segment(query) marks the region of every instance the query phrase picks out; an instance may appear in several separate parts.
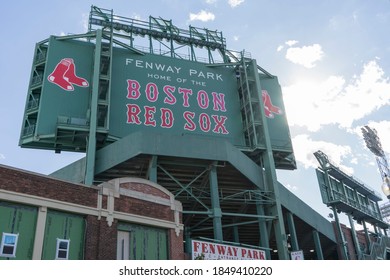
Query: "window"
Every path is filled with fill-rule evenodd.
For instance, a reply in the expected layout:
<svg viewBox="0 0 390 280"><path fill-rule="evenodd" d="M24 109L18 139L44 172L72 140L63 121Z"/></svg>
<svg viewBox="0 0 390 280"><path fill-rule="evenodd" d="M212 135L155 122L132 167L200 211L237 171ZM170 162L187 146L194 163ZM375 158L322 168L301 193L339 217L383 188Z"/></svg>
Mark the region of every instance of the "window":
<svg viewBox="0 0 390 280"><path fill-rule="evenodd" d="M0 247L0 256L3 257L15 257L16 255L16 250L18 238L18 234L4 233L3 231Z"/></svg>
<svg viewBox="0 0 390 280"><path fill-rule="evenodd" d="M57 237L56 254L56 259L59 260L67 260L69 255L69 246L70 240L62 239L58 239Z"/></svg>

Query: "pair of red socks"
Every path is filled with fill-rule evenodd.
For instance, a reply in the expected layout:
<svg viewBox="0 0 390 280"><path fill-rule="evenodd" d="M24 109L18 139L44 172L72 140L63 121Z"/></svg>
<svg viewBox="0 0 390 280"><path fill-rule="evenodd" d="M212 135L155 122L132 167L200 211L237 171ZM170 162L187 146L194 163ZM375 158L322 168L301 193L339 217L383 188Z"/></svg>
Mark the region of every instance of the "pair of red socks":
<svg viewBox="0 0 390 280"><path fill-rule="evenodd" d="M274 118L274 114L281 114L283 113L281 109L278 107L273 105L270 96L266 90L262 90L262 98L264 105L264 109L266 117L270 118Z"/></svg>
<svg viewBox="0 0 390 280"><path fill-rule="evenodd" d="M76 74L76 68L74 62L72 58L64 58L57 64L53 72L48 76L48 80L53 83L57 85L63 89L67 91L74 91L74 85L81 87L87 87L90 85L86 79L78 77Z"/></svg>

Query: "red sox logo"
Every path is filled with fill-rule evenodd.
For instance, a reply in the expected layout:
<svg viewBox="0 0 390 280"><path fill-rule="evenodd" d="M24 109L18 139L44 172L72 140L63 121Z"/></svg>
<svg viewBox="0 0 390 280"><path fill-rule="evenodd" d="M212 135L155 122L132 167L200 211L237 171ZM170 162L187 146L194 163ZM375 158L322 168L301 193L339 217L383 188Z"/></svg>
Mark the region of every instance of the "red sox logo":
<svg viewBox="0 0 390 280"><path fill-rule="evenodd" d="M267 118L274 118L274 114L279 114L277 115L283 114L283 111L278 107L273 105L271 99L270 95L268 94L267 90L262 90L262 98L264 105L264 111Z"/></svg>
<svg viewBox="0 0 390 280"><path fill-rule="evenodd" d="M48 77L48 81L52 82L63 89L67 91L74 91L74 85L81 87L88 87L89 85L87 80L76 75L76 67L74 62L72 58L64 58L58 63L52 73Z"/></svg>

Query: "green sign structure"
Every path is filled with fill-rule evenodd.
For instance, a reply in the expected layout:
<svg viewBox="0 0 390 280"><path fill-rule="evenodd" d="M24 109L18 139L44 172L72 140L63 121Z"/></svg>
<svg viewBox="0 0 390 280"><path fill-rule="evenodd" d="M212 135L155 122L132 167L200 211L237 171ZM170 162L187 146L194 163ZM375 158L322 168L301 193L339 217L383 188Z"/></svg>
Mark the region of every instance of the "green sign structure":
<svg viewBox="0 0 390 280"><path fill-rule="evenodd" d="M110 94L100 91L98 115L106 115L98 120L98 127L103 128L110 139L118 139L135 132L146 130L152 130L159 133L181 134L193 134L208 137L217 137L226 139L236 146L245 147L244 126L242 107L244 106L238 90L236 71L235 67L212 67L208 64L158 55L137 53L125 48L115 47L113 51L111 73L106 69L101 69L110 81ZM85 151L85 143L68 143L67 137L58 132L59 128L68 126L79 131L84 131L87 135L89 127L92 85L94 44L79 40L63 40L52 36L45 47L46 61L44 72L40 74L41 82L36 86L31 84L26 107L26 115L21 137L21 146L55 149L60 144L64 150ZM261 94L273 149L293 152L280 87L276 77L259 74L262 90ZM261 119L260 102L251 108L254 119L248 123L256 122L256 118ZM30 106L34 100L37 105L37 112L32 119ZM32 81L37 68L34 61Z"/></svg>
<svg viewBox="0 0 390 280"><path fill-rule="evenodd" d="M260 244L270 259L268 232L273 232L279 258L288 259L286 237L275 169L296 169L295 162L280 85L277 78L264 70L245 52L227 51L225 39L220 32L190 26L188 30L177 28L171 21L150 17L148 22L116 16L110 11L91 6L88 33L48 38L36 45L19 146L52 150L86 152L86 157L56 172L57 177L92 185L112 176L140 176L161 184L169 190L173 180L178 197L184 204L185 214L194 219L188 227L187 238L196 233L191 231L204 226L209 232L204 236L213 236L216 241L224 239L222 222L228 225L239 225L229 216L255 219L249 223L261 231L260 239L256 234L249 237L250 244ZM247 208L230 203L230 199L251 200ZM133 43L137 37L147 38L149 47L137 46ZM197 54L198 48L203 48L206 60L201 59ZM186 181L197 173L198 168L205 168L193 181ZM192 186L198 179L202 182L200 186ZM192 193L202 189L202 194Z"/></svg>
<svg viewBox="0 0 390 280"><path fill-rule="evenodd" d="M130 51L115 49L114 53L111 100L111 107L116 109L110 112L110 134L120 138L132 132L147 129L151 129L161 132L180 134L189 133L210 136L226 137L232 142L238 145L242 144L242 123L234 69L225 67L208 67L204 64L149 54L145 55L132 54Z"/></svg>

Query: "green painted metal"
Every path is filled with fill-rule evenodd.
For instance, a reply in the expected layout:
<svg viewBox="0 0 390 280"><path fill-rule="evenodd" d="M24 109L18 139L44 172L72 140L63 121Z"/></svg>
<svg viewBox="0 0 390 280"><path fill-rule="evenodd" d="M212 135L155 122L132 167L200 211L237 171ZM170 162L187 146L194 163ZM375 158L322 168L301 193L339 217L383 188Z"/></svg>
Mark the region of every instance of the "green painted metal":
<svg viewBox="0 0 390 280"><path fill-rule="evenodd" d="M132 224L118 223L118 230L129 231L129 253L129 259L134 260L166 260L169 258L168 247L168 239L167 230L158 228L139 225Z"/></svg>
<svg viewBox="0 0 390 280"><path fill-rule="evenodd" d="M57 239L66 239L70 240L69 250L68 257L69 260L80 260L84 259L84 250L85 228L85 219L81 216L63 212L59 212L51 210L48 210L45 229L44 240L42 255L42 260L54 260L56 257L56 245Z"/></svg>
<svg viewBox="0 0 390 280"><path fill-rule="evenodd" d="M333 212L335 220L336 230L338 237L339 246L341 254L341 259L346 260L350 259L348 257L347 244L345 240L344 235L342 232L342 231L338 215L337 211L335 207L332 207Z"/></svg>
<svg viewBox="0 0 390 280"><path fill-rule="evenodd" d="M259 171L259 167L238 149L228 142L221 139L212 139L188 135L184 135L179 137L175 135L158 134L145 131L131 134L97 151L96 156L96 167L95 172L98 174L107 170L122 162L141 154L147 154L161 156L167 156L224 161L229 162L246 177L261 189L264 189L262 175ZM67 168L62 171L67 175Z"/></svg>
<svg viewBox="0 0 390 280"><path fill-rule="evenodd" d="M322 198L324 204L328 206L335 206L340 211L347 213L353 213L352 215L356 220L360 221L364 220L374 225L378 225L382 228L386 228L389 226L383 221L376 195L372 192L367 190L367 188L362 183L358 183L355 179L353 181L348 179L345 175L344 180L340 178L337 179L331 175L333 167L325 169L316 169L316 172Z"/></svg>
<svg viewBox="0 0 390 280"><path fill-rule="evenodd" d="M299 246L297 237L295 228L294 217L292 213L288 211L286 217L287 215L287 219L288 227L290 235L291 247L293 251L297 251L299 250Z"/></svg>
<svg viewBox="0 0 390 280"><path fill-rule="evenodd" d="M148 175L148 179L153 182L157 183L157 159L158 157L154 155L151 160L149 164Z"/></svg>
<svg viewBox="0 0 390 280"><path fill-rule="evenodd" d="M220 206L220 202L218 190L218 181L217 176L216 163L215 163L211 165L209 176L210 183L210 187L211 201L213 215L214 235L214 239L219 241L223 241L222 222L222 212Z"/></svg>
<svg viewBox="0 0 390 280"><path fill-rule="evenodd" d="M32 260L35 232L38 212L37 208L24 205L14 204L9 203L0 201L0 241L3 233L19 234L18 238L16 250L15 258L10 258L0 257L0 260L8 259L13 260Z"/></svg>
<svg viewBox="0 0 390 280"><path fill-rule="evenodd" d="M210 169L209 180L212 203L211 216L214 221L215 238L222 240L222 215L252 219L259 224L261 244L266 244L272 227L276 237L279 259L288 259L287 246L277 179L275 169L277 165L295 169L295 162L285 114L280 86L276 78L257 65L255 60L243 53L238 56L227 50L222 33L192 27L187 31L178 29L169 21L151 17L147 23L113 16L113 10L105 10L92 6L90 15L88 41L82 43L82 36L55 38L45 45L48 50L45 60L41 96L40 105L36 110L38 116L47 116L47 121L37 117L32 137L22 137L22 146L27 146L62 150L87 151L87 157L52 175L65 179L92 184L94 176L140 155L152 155L148 175L151 180L158 182L157 167L177 184L179 194L186 193L195 201L204 205L204 213L193 211L199 214L210 215L210 210L203 201L204 197L197 197L191 193L191 184L183 184L156 162L160 156L178 157L229 162L245 177L258 188L249 203L257 203L257 215L223 212L218 204L222 201L243 199L247 193L241 193L225 198L218 193L218 181L215 166ZM63 54L77 61L77 71L80 76L92 82L92 87L76 88L86 93L72 95L87 101L78 103L73 112L60 111L61 115L53 115L57 103L49 98L46 90L50 89L55 98L61 95L61 107L67 108L63 89L51 81L46 79L54 70ZM133 40L137 37L146 35L149 39L149 50L135 49ZM208 64L200 62L194 50L201 45L208 50ZM176 50L177 44L189 47L190 57L181 56ZM275 108L269 112L270 108L263 95L264 90L269 94ZM155 41L167 49L157 52L153 49ZM222 63L217 62L213 49L222 54ZM108 60L108 70L102 74L103 60ZM83 57L71 54L70 49L78 54L84 53ZM104 99L100 97L102 91L108 93ZM169 40L168 44L161 44L163 38ZM85 170L76 170L85 163ZM240 73L238 84L236 74L237 69ZM51 109L45 109L50 102ZM25 128L31 127L26 121ZM194 176L195 181L202 175Z"/></svg>
<svg viewBox="0 0 390 280"><path fill-rule="evenodd" d="M318 260L322 260L324 259L322 249L320 240L319 233L317 230L313 230L313 237L315 246L315 250L317 257Z"/></svg>
<svg viewBox="0 0 390 280"><path fill-rule="evenodd" d="M351 228L351 230L354 246L356 254L356 259L360 259L362 252L361 254L360 246L357 235L355 228L354 222L352 216L348 214L347 214Z"/></svg>
<svg viewBox="0 0 390 280"><path fill-rule="evenodd" d="M129 44L133 45L137 37L143 37L147 36L149 40L149 46L148 53L155 53L157 52L163 55L184 59L189 59L194 61L198 60L195 50L197 48L207 48L209 55L209 61L214 61L217 55L222 61L228 61L226 50L226 41L221 32L190 26L189 29L181 29L173 25L171 20L167 20L150 16L148 21L144 21L136 19L128 18L118 15L113 15L113 10L109 10L92 6L89 19L89 30L92 31L98 28L109 29L113 31L114 36L123 37L129 40ZM154 48L155 44L159 44L159 50ZM186 53L191 53L188 56L176 50ZM164 40L168 41L168 45L164 43ZM124 33L128 33L127 37ZM183 49L187 46L187 50Z"/></svg>
<svg viewBox="0 0 390 280"><path fill-rule="evenodd" d="M257 222L258 222L260 239L259 241L259 245L262 247L270 248L269 247L269 233L268 229L270 229L271 228L267 226L267 222L263 219L260 219L260 217ZM259 202L257 202L256 205L256 210L258 215L260 216L264 216L265 214L265 207ZM271 259L271 255L269 249L268 251L267 249L266 254L267 259Z"/></svg>
<svg viewBox="0 0 390 280"><path fill-rule="evenodd" d="M287 239L285 231L282 211L279 190L275 168L275 164L272 151L272 146L267 122L263 121L261 128L261 131L263 136L266 149L261 156L261 160L262 164L261 166L264 170L266 184L265 189L272 190L275 201L275 204L268 206L267 205L266 214L270 215L274 215L277 217L272 224L274 229L279 259L281 260L285 260L289 259L287 244ZM260 96L261 90L261 85L259 76L255 75L255 90ZM251 71L257 73L257 65L255 60L251 60ZM265 114L264 106L260 106L260 111L263 117Z"/></svg>
<svg viewBox="0 0 390 280"><path fill-rule="evenodd" d="M364 220L362 223L365 235L366 245L367 243L366 248L366 252L364 253L368 254L372 253L370 252L371 244L372 243L370 237L367 226Z"/></svg>
<svg viewBox="0 0 390 280"><path fill-rule="evenodd" d="M209 210L209 209L198 197L194 196L190 190L189 189L190 185L198 179L203 173L203 172L199 175L196 176L189 184L185 185L185 186L181 183L171 174L161 166L159 164L158 168L160 169L174 181L181 189L178 193L175 194L175 198L176 197L183 191L187 192L192 198L193 198L207 210Z"/></svg>
<svg viewBox="0 0 390 280"><path fill-rule="evenodd" d="M292 213L301 220L308 224L310 227L314 228L327 238L335 242L336 242L335 232L333 226L325 217L318 213L314 211L310 206L305 203L285 187L281 184L279 184L280 196L281 202L284 208L285 208Z"/></svg>
<svg viewBox="0 0 390 280"><path fill-rule="evenodd" d="M92 185L94 180L95 170L95 162L96 144L97 122L99 91L100 69L101 60L102 42L102 31L97 29L96 35L96 39L94 59L94 63L92 80L92 92L90 110L90 120L88 141L86 157L86 167L85 184Z"/></svg>

